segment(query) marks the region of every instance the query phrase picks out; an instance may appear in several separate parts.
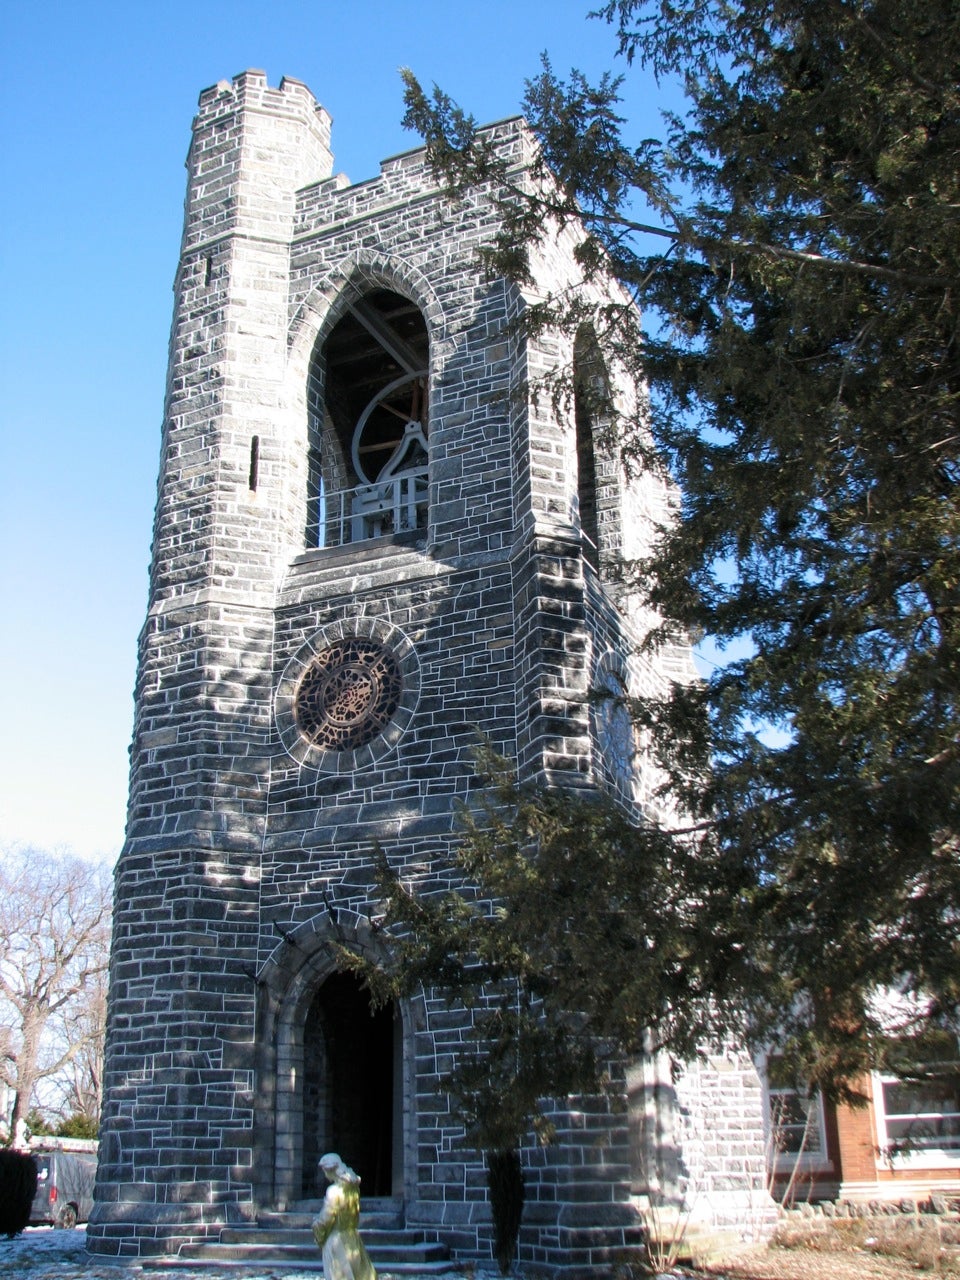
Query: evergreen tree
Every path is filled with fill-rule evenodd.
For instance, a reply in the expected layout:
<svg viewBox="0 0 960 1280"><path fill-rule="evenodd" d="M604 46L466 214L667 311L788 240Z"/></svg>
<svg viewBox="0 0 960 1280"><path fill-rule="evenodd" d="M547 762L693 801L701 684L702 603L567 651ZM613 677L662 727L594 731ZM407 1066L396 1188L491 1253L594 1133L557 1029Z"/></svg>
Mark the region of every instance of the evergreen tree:
<svg viewBox="0 0 960 1280"><path fill-rule="evenodd" d="M681 634L706 635L730 655L700 686L677 689L669 703L635 705L637 718L654 730L676 791L692 817L695 834L664 838L665 894L688 912L694 972L668 950L659 980L668 1024L686 1000L740 1003L758 1042L777 1039L811 1082L841 1094L859 1069L882 1060L890 1027L877 1009L878 992L900 990L903 1032L922 1022L956 1028L960 993L960 701L960 519L958 515L960 359L960 9L948 0L615 0L601 11L617 30L626 72L683 77L687 110L664 119L664 138L636 143L620 113L620 79L558 79L548 63L528 86L526 113L542 149L537 167L521 181L499 166L472 121L438 90L431 97L407 77L408 122L421 131L452 192L478 182L498 184L504 203L503 233L486 251L491 270L523 279L531 242L573 219L585 226L584 270L614 272L649 318L641 337L629 308L602 316L603 340L649 384L653 451L643 423L620 422L620 446L627 465L668 465L682 492L681 510L650 563L624 567L666 621L650 644ZM606 975L619 973L625 940L612 928L592 937L592 976L569 990L572 1010L623 1007ZM576 305L553 297L528 315L528 323L579 324ZM606 907L612 893L602 874L580 880L578 902ZM522 945L536 943L547 909L531 917Z"/></svg>
<svg viewBox="0 0 960 1280"><path fill-rule="evenodd" d="M726 905L709 897L717 876L702 863L697 846L631 823L613 801L518 785L509 763L482 749L477 765L484 785L475 803L461 813L462 840L456 851L450 891L421 894L415 881L380 856L378 883L383 912L374 922L371 946L341 938L340 961L365 977L375 1005L408 998L424 986L471 1010L474 1036L464 1041L445 1084L453 1096L469 1142L486 1157L497 1261L505 1274L514 1258L524 1200L520 1149L532 1131L544 1143L552 1139L551 1100L622 1087L622 1058L662 1048L688 1058L708 1039L739 1026L738 1009L717 994L734 986L714 971L724 946L705 945L700 935L707 914Z"/></svg>

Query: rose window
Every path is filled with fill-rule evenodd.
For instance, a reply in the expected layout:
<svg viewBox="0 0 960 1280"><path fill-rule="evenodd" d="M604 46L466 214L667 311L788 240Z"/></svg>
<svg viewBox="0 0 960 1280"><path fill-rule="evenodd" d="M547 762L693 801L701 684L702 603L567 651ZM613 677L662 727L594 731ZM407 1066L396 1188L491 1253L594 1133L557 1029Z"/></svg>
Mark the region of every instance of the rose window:
<svg viewBox="0 0 960 1280"><path fill-rule="evenodd" d="M403 691L403 682L399 664L392 651L374 640L354 637L329 645L316 656L301 680L295 699L295 713L298 730L314 745L333 751L354 750L370 742L382 732L397 711Z"/></svg>

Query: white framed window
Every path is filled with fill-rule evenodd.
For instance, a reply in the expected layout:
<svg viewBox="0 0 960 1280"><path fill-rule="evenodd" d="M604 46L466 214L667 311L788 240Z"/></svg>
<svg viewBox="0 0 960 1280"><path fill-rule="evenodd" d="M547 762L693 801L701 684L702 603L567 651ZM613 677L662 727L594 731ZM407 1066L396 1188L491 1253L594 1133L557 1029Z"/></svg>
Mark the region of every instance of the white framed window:
<svg viewBox="0 0 960 1280"><path fill-rule="evenodd" d="M939 1076L932 1065L928 1075L921 1079L902 1079L892 1075L875 1074L873 1078L874 1102L880 1150L886 1160L898 1166L953 1167L960 1164L960 1062L955 1062Z"/></svg>
<svg viewBox="0 0 960 1280"><path fill-rule="evenodd" d="M827 1153L823 1103L820 1094L806 1095L793 1085L777 1083L779 1058L770 1054L764 1061L763 1076L768 1146L772 1165L779 1172L789 1172L796 1168L813 1169L829 1168L830 1164Z"/></svg>

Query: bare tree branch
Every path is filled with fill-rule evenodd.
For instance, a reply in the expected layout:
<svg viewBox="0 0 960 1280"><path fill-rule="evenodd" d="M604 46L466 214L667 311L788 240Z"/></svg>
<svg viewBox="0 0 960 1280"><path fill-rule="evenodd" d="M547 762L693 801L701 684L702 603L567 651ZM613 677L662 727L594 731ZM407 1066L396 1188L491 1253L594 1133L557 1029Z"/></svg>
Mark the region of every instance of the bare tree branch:
<svg viewBox="0 0 960 1280"><path fill-rule="evenodd" d="M102 1046L110 924L110 883L108 869L66 857L56 857L34 850L6 851L0 859L0 1077L15 1091L10 1133L36 1102L36 1084L62 1076L65 1070L94 1077L99 1088L98 1046ZM82 1110L94 1117L100 1105L87 1084L77 1081L77 1096L84 1095L91 1110Z"/></svg>

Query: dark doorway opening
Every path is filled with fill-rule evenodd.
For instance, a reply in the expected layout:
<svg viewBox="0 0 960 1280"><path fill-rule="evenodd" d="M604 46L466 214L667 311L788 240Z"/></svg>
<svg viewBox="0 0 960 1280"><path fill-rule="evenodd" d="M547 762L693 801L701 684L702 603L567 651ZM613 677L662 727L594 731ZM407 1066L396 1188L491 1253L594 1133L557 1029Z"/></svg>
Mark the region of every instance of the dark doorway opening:
<svg viewBox="0 0 960 1280"><path fill-rule="evenodd" d="M309 1009L304 1026L304 1067L303 1090L304 1122L303 1197L314 1198L324 1190L317 1183L317 1161L325 1151L335 1151L360 1175L362 1193L367 1196L390 1196L393 1190L393 1164L395 1017L392 1005L372 1013L367 993L354 975L339 973L326 978Z"/></svg>

